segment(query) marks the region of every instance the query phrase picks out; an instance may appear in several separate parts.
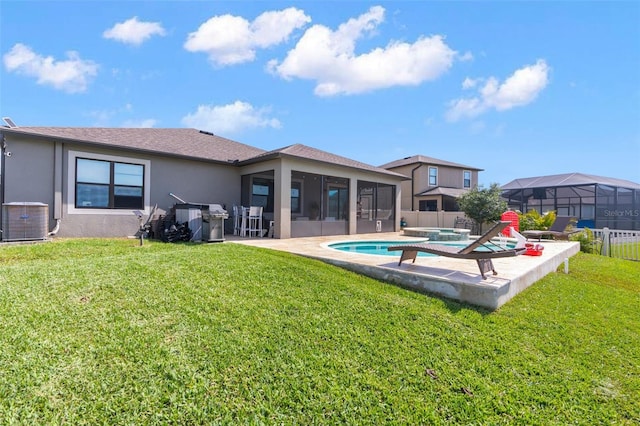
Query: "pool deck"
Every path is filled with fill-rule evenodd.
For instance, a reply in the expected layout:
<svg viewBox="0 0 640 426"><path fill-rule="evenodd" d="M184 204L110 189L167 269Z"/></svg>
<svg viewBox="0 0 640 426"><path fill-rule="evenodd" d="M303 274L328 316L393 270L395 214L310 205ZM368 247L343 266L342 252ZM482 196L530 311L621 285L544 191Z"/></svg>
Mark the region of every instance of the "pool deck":
<svg viewBox="0 0 640 426"><path fill-rule="evenodd" d="M226 236L226 243L236 243L289 252L316 259L377 279L419 292L432 294L493 310L497 309L518 294L548 274L555 271L569 258L579 252L579 243L562 241L540 241L544 248L542 256L531 256L521 255L515 257L492 259L498 275L487 274L487 279L482 278L476 262L472 260L441 257L417 257L415 263L406 262L398 266L401 251L393 256L369 255L340 251L328 248L327 244L344 241L381 240L404 241L410 242L422 239L403 236L400 232L283 239L259 238L242 238L234 236Z"/></svg>

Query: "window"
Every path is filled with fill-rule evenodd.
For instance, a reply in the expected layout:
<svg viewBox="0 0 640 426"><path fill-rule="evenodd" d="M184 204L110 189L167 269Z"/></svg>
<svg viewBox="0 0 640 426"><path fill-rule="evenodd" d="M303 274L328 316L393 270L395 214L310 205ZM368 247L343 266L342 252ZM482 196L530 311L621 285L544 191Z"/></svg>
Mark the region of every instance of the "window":
<svg viewBox="0 0 640 426"><path fill-rule="evenodd" d="M348 188L329 187L328 192L328 212L327 217L331 217L335 219L347 219L348 203Z"/></svg>
<svg viewBox="0 0 640 426"><path fill-rule="evenodd" d="M463 172L463 188L471 188L471 172L466 170L464 171Z"/></svg>
<svg viewBox="0 0 640 426"><path fill-rule="evenodd" d="M429 186L437 186L437 179L438 169L435 167L429 167Z"/></svg>
<svg viewBox="0 0 640 426"><path fill-rule="evenodd" d="M269 194L269 186L264 184L258 183L254 183L252 187L252 205L266 207Z"/></svg>
<svg viewBox="0 0 640 426"><path fill-rule="evenodd" d="M301 182L291 181L291 213L301 213Z"/></svg>
<svg viewBox="0 0 640 426"><path fill-rule="evenodd" d="M263 207L263 212L267 212L272 213L274 208L274 184L273 180L269 179L255 177L252 179L251 192L251 199L250 204L253 206L259 206Z"/></svg>
<svg viewBox="0 0 640 426"><path fill-rule="evenodd" d="M76 157L75 182L75 208L82 209L144 209L144 183L145 169L144 165L123 163L113 161L92 159Z"/></svg>
<svg viewBox="0 0 640 426"><path fill-rule="evenodd" d="M422 211L437 211L437 200L420 200L419 203L419 210Z"/></svg>

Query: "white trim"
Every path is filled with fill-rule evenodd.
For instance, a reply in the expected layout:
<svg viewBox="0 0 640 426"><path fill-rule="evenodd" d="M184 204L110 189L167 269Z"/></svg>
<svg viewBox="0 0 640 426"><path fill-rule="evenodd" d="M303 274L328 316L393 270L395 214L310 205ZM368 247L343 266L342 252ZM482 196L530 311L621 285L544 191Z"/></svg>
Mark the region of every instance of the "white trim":
<svg viewBox="0 0 640 426"><path fill-rule="evenodd" d="M471 171L469 170L464 170L464 168L462 172L463 176L462 183L462 188L465 189L471 189L473 184L473 175ZM465 186L465 178L464 176L466 172L468 172L470 177L469 178L469 187Z"/></svg>
<svg viewBox="0 0 640 426"><path fill-rule="evenodd" d="M68 153L68 161L67 166L68 172L66 204L67 202L67 213L70 215L76 214L93 215L108 215L129 216L133 213L131 209L79 209L75 207L75 185L76 159L77 157L99 160L143 165L145 170L144 181L144 214L149 214L151 209L150 206L150 183L151 161L128 157L99 154L88 152L74 151L70 150Z"/></svg>
<svg viewBox="0 0 640 426"><path fill-rule="evenodd" d="M428 166L428 186L431 187L436 187L438 186L439 174L439 168L436 166ZM430 171L431 169L435 169L436 171L436 176L435 174L436 182L435 184L431 184L431 176Z"/></svg>

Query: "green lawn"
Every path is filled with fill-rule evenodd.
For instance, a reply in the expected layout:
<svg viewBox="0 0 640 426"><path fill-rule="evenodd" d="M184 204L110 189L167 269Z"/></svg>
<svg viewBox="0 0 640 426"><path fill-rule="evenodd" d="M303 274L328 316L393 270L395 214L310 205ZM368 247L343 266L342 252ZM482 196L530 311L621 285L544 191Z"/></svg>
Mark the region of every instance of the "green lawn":
<svg viewBox="0 0 640 426"><path fill-rule="evenodd" d="M141 248L136 240L70 240L34 245L0 247L0 424L337 424L493 424L554 425L639 424L640 415L640 263L582 254L571 259L570 274L552 273L495 312L416 293L291 254L232 244L189 245L146 242Z"/></svg>

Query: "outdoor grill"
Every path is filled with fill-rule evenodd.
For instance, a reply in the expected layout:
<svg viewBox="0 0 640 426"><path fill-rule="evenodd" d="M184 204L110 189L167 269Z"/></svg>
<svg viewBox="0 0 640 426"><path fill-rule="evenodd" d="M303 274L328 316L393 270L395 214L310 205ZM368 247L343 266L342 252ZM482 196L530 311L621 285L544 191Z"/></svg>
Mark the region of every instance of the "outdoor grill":
<svg viewBox="0 0 640 426"><path fill-rule="evenodd" d="M219 204L210 204L207 206L203 204L202 212L203 228L206 230L208 223L208 232L203 234L203 240L208 236L208 242L219 242L224 241L224 220L228 218L229 216L226 210Z"/></svg>

